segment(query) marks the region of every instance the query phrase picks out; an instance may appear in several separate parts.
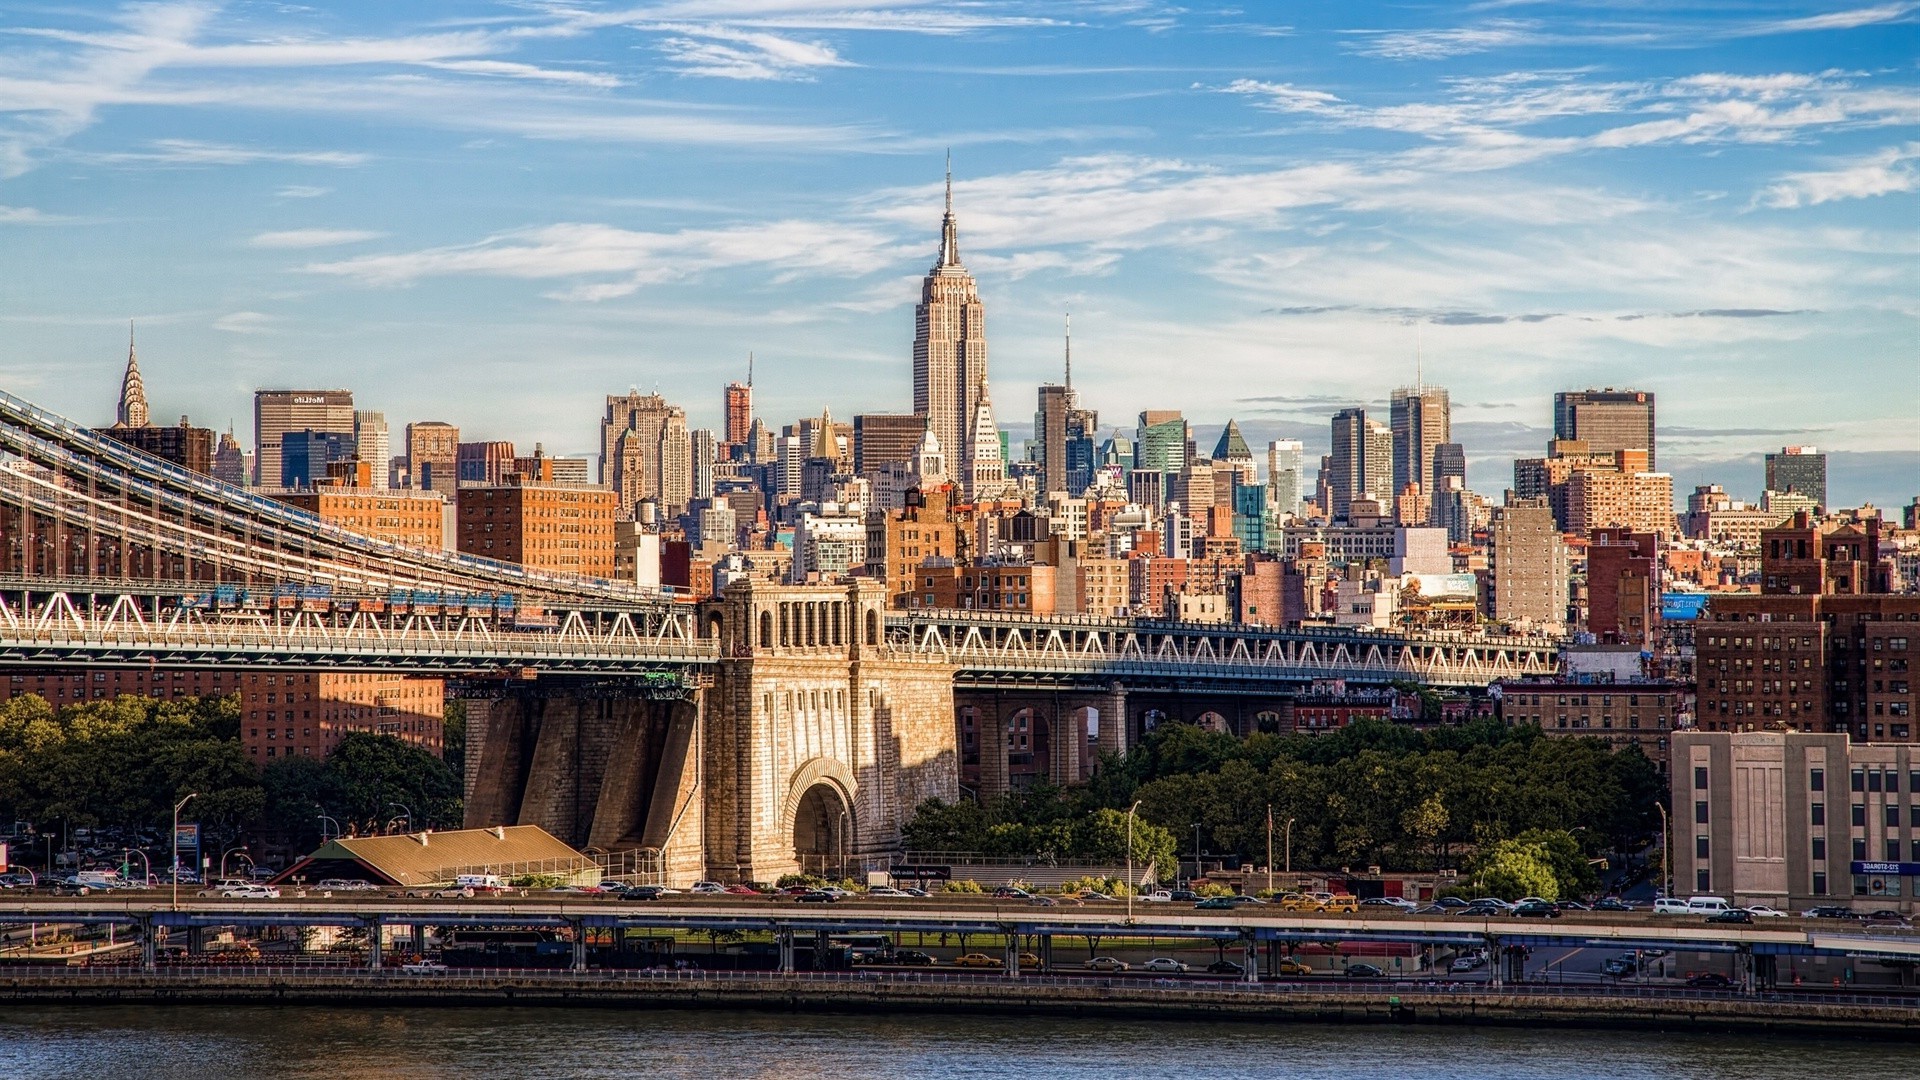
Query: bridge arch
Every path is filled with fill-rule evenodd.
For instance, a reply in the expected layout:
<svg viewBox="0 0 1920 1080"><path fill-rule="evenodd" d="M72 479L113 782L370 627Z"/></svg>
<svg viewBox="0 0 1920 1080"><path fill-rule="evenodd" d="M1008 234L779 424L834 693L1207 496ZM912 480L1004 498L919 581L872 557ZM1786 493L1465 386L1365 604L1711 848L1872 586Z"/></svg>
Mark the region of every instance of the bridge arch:
<svg viewBox="0 0 1920 1080"><path fill-rule="evenodd" d="M855 814L857 783L847 765L834 759L817 756L803 764L794 774L790 782L783 819L790 827L795 862L802 872L821 874L836 872L854 857L858 825Z"/></svg>

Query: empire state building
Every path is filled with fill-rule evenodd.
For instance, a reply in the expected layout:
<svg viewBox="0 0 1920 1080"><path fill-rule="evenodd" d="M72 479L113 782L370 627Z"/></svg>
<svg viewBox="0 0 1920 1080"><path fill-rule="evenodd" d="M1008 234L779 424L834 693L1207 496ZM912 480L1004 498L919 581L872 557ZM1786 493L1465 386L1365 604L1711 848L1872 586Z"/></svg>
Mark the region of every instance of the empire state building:
<svg viewBox="0 0 1920 1080"><path fill-rule="evenodd" d="M923 281L922 295L916 310L916 334L913 353L915 413L924 416L948 462L967 463L975 459L971 433L975 425L976 410L982 405L987 377L987 358L983 308L973 276L961 265L952 200L951 172L949 167L941 244L937 260Z"/></svg>

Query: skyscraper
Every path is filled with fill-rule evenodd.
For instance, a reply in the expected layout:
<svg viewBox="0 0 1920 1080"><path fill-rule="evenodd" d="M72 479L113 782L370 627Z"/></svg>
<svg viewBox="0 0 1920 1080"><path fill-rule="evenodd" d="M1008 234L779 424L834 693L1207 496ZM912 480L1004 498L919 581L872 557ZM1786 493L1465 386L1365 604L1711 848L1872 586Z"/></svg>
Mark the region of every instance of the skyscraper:
<svg viewBox="0 0 1920 1080"><path fill-rule="evenodd" d="M373 486L377 488L389 487L391 449L390 434L386 419L383 412L357 410L354 414L355 447L358 459L371 465Z"/></svg>
<svg viewBox="0 0 1920 1080"><path fill-rule="evenodd" d="M691 461L691 484L692 498L695 502L712 498L714 494L714 480L715 464L718 454L717 441L713 432L708 429L695 429L689 433Z"/></svg>
<svg viewBox="0 0 1920 1080"><path fill-rule="evenodd" d="M665 507L676 505L684 506L691 498L691 451L687 443L684 411L657 394L629 393L625 395L608 395L601 425L601 483L619 493L619 509L623 516L630 516L639 502L651 498ZM662 463L663 434L674 419L678 445L668 453L672 460ZM678 498L670 500L663 488L664 475Z"/></svg>
<svg viewBox="0 0 1920 1080"><path fill-rule="evenodd" d="M1135 448L1135 470L1158 472L1164 474L1177 474L1187 462L1188 428L1182 414L1176 410L1147 410L1140 413Z"/></svg>
<svg viewBox="0 0 1920 1080"><path fill-rule="evenodd" d="M355 430L352 392L347 390L258 390L255 395L255 432L254 481L255 485L276 486L282 481L282 438L288 431L336 432L351 440Z"/></svg>
<svg viewBox="0 0 1920 1080"><path fill-rule="evenodd" d="M1241 486L1252 487L1257 486L1257 467L1249 447L1235 421L1230 419L1224 427L1211 456L1217 471L1224 469L1231 472Z"/></svg>
<svg viewBox="0 0 1920 1080"><path fill-rule="evenodd" d="M998 494L1005 486L1006 474L1001 437L992 415L989 389L986 381L982 380L980 398L976 406L969 441L971 456L965 467L964 489L969 499Z"/></svg>
<svg viewBox="0 0 1920 1080"><path fill-rule="evenodd" d="M734 445L742 445L748 442L753 416L751 383L730 382L726 385L724 399L724 442Z"/></svg>
<svg viewBox="0 0 1920 1080"><path fill-rule="evenodd" d="M951 172L949 167L940 251L935 263L923 280L922 297L916 309L916 333L913 351L914 413L925 416L944 453L954 462L969 462L973 456L967 437L987 374L987 346L984 325L984 311L973 276L961 265L952 202Z"/></svg>
<svg viewBox="0 0 1920 1080"><path fill-rule="evenodd" d="M1417 385L1394 389L1390 402L1390 422L1393 444L1392 489L1395 494L1416 483L1428 496L1437 489L1434 466L1434 447L1451 441L1449 391L1440 387Z"/></svg>
<svg viewBox="0 0 1920 1080"><path fill-rule="evenodd" d="M1276 514L1283 518L1301 513L1304 489L1304 443L1293 438L1269 442L1267 450L1267 457L1269 497Z"/></svg>
<svg viewBox="0 0 1920 1080"><path fill-rule="evenodd" d="M1042 494L1067 491L1067 462L1066 458L1067 414L1073 408L1070 388L1057 384L1045 383L1038 387L1038 406L1034 415L1034 441Z"/></svg>
<svg viewBox="0 0 1920 1080"><path fill-rule="evenodd" d="M1787 446L1779 453L1765 454L1765 492L1792 492L1810 497L1818 509L1827 509L1827 457L1814 446Z"/></svg>
<svg viewBox="0 0 1920 1080"><path fill-rule="evenodd" d="M1383 509L1393 506L1391 485L1394 442L1391 428L1367 417L1364 408L1343 409L1332 419L1332 441L1330 494L1333 505L1327 509L1332 520L1348 520L1354 499L1369 498L1379 501Z"/></svg>
<svg viewBox="0 0 1920 1080"><path fill-rule="evenodd" d="M1655 397L1653 393L1630 390L1618 391L1608 388L1600 391L1592 390L1555 393L1554 403L1554 439L1583 441L1590 452L1616 452L1624 450L1646 450L1648 472L1657 469L1655 446Z"/></svg>
<svg viewBox="0 0 1920 1080"><path fill-rule="evenodd" d="M128 356L117 406L115 428L143 428L149 426L149 409L135 353L132 323L130 322Z"/></svg>

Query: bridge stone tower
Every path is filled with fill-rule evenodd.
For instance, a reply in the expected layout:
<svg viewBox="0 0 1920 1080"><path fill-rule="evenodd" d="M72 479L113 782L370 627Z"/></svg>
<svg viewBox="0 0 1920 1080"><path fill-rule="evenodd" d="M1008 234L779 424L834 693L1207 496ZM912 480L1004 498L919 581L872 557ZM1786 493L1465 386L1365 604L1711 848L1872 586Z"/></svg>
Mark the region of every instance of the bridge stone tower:
<svg viewBox="0 0 1920 1080"><path fill-rule="evenodd" d="M721 641L719 670L705 698L705 861L710 875L728 879L770 881L787 872L856 868L863 857L898 851L902 826L919 802L929 798L958 799L958 777L951 667L886 642L883 582L860 578L840 586L788 586L740 580L700 611L700 633Z"/></svg>
<svg viewBox="0 0 1920 1080"><path fill-rule="evenodd" d="M705 878L769 882L794 871L857 873L865 859L899 850L903 823L925 798L958 799L959 783L951 665L885 639L883 582L860 579L840 586L791 586L741 580L698 610L698 634L718 645L720 658L703 686L678 689L611 677L586 683L542 679L468 705L467 826L508 823L536 824L579 847L647 853L647 863L675 883Z"/></svg>

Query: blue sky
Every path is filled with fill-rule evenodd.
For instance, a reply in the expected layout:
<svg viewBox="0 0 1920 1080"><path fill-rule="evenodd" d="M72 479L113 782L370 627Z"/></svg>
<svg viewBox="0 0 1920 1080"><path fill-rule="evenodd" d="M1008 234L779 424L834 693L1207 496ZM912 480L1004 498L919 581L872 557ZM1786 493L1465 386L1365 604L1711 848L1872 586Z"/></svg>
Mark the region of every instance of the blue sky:
<svg viewBox="0 0 1920 1080"><path fill-rule="evenodd" d="M1711 478L1757 498L1760 452L1793 442L1833 450L1833 501L1906 502L1920 483L1920 3L1284 4L1138 0L670 0L658 3L160 3L0 5L0 386L87 421L110 420L128 318L136 318L154 415L246 430L255 386L346 386L392 422L445 418L471 435L586 453L604 393L656 387L717 427L720 389L754 351L762 416L906 410L913 300L937 242L943 152L952 148L962 250L987 302L993 396L1002 426L1025 431L1037 382L1057 376L1062 311L1072 309L1081 400L1125 427L1142 408L1182 407L1204 433L1235 416L1254 443L1285 434L1324 446L1328 415L1411 380L1418 350L1428 380L1450 387L1474 487L1498 496L1514 455L1540 452L1554 389L1628 385L1659 394L1663 464L1683 490Z"/></svg>

